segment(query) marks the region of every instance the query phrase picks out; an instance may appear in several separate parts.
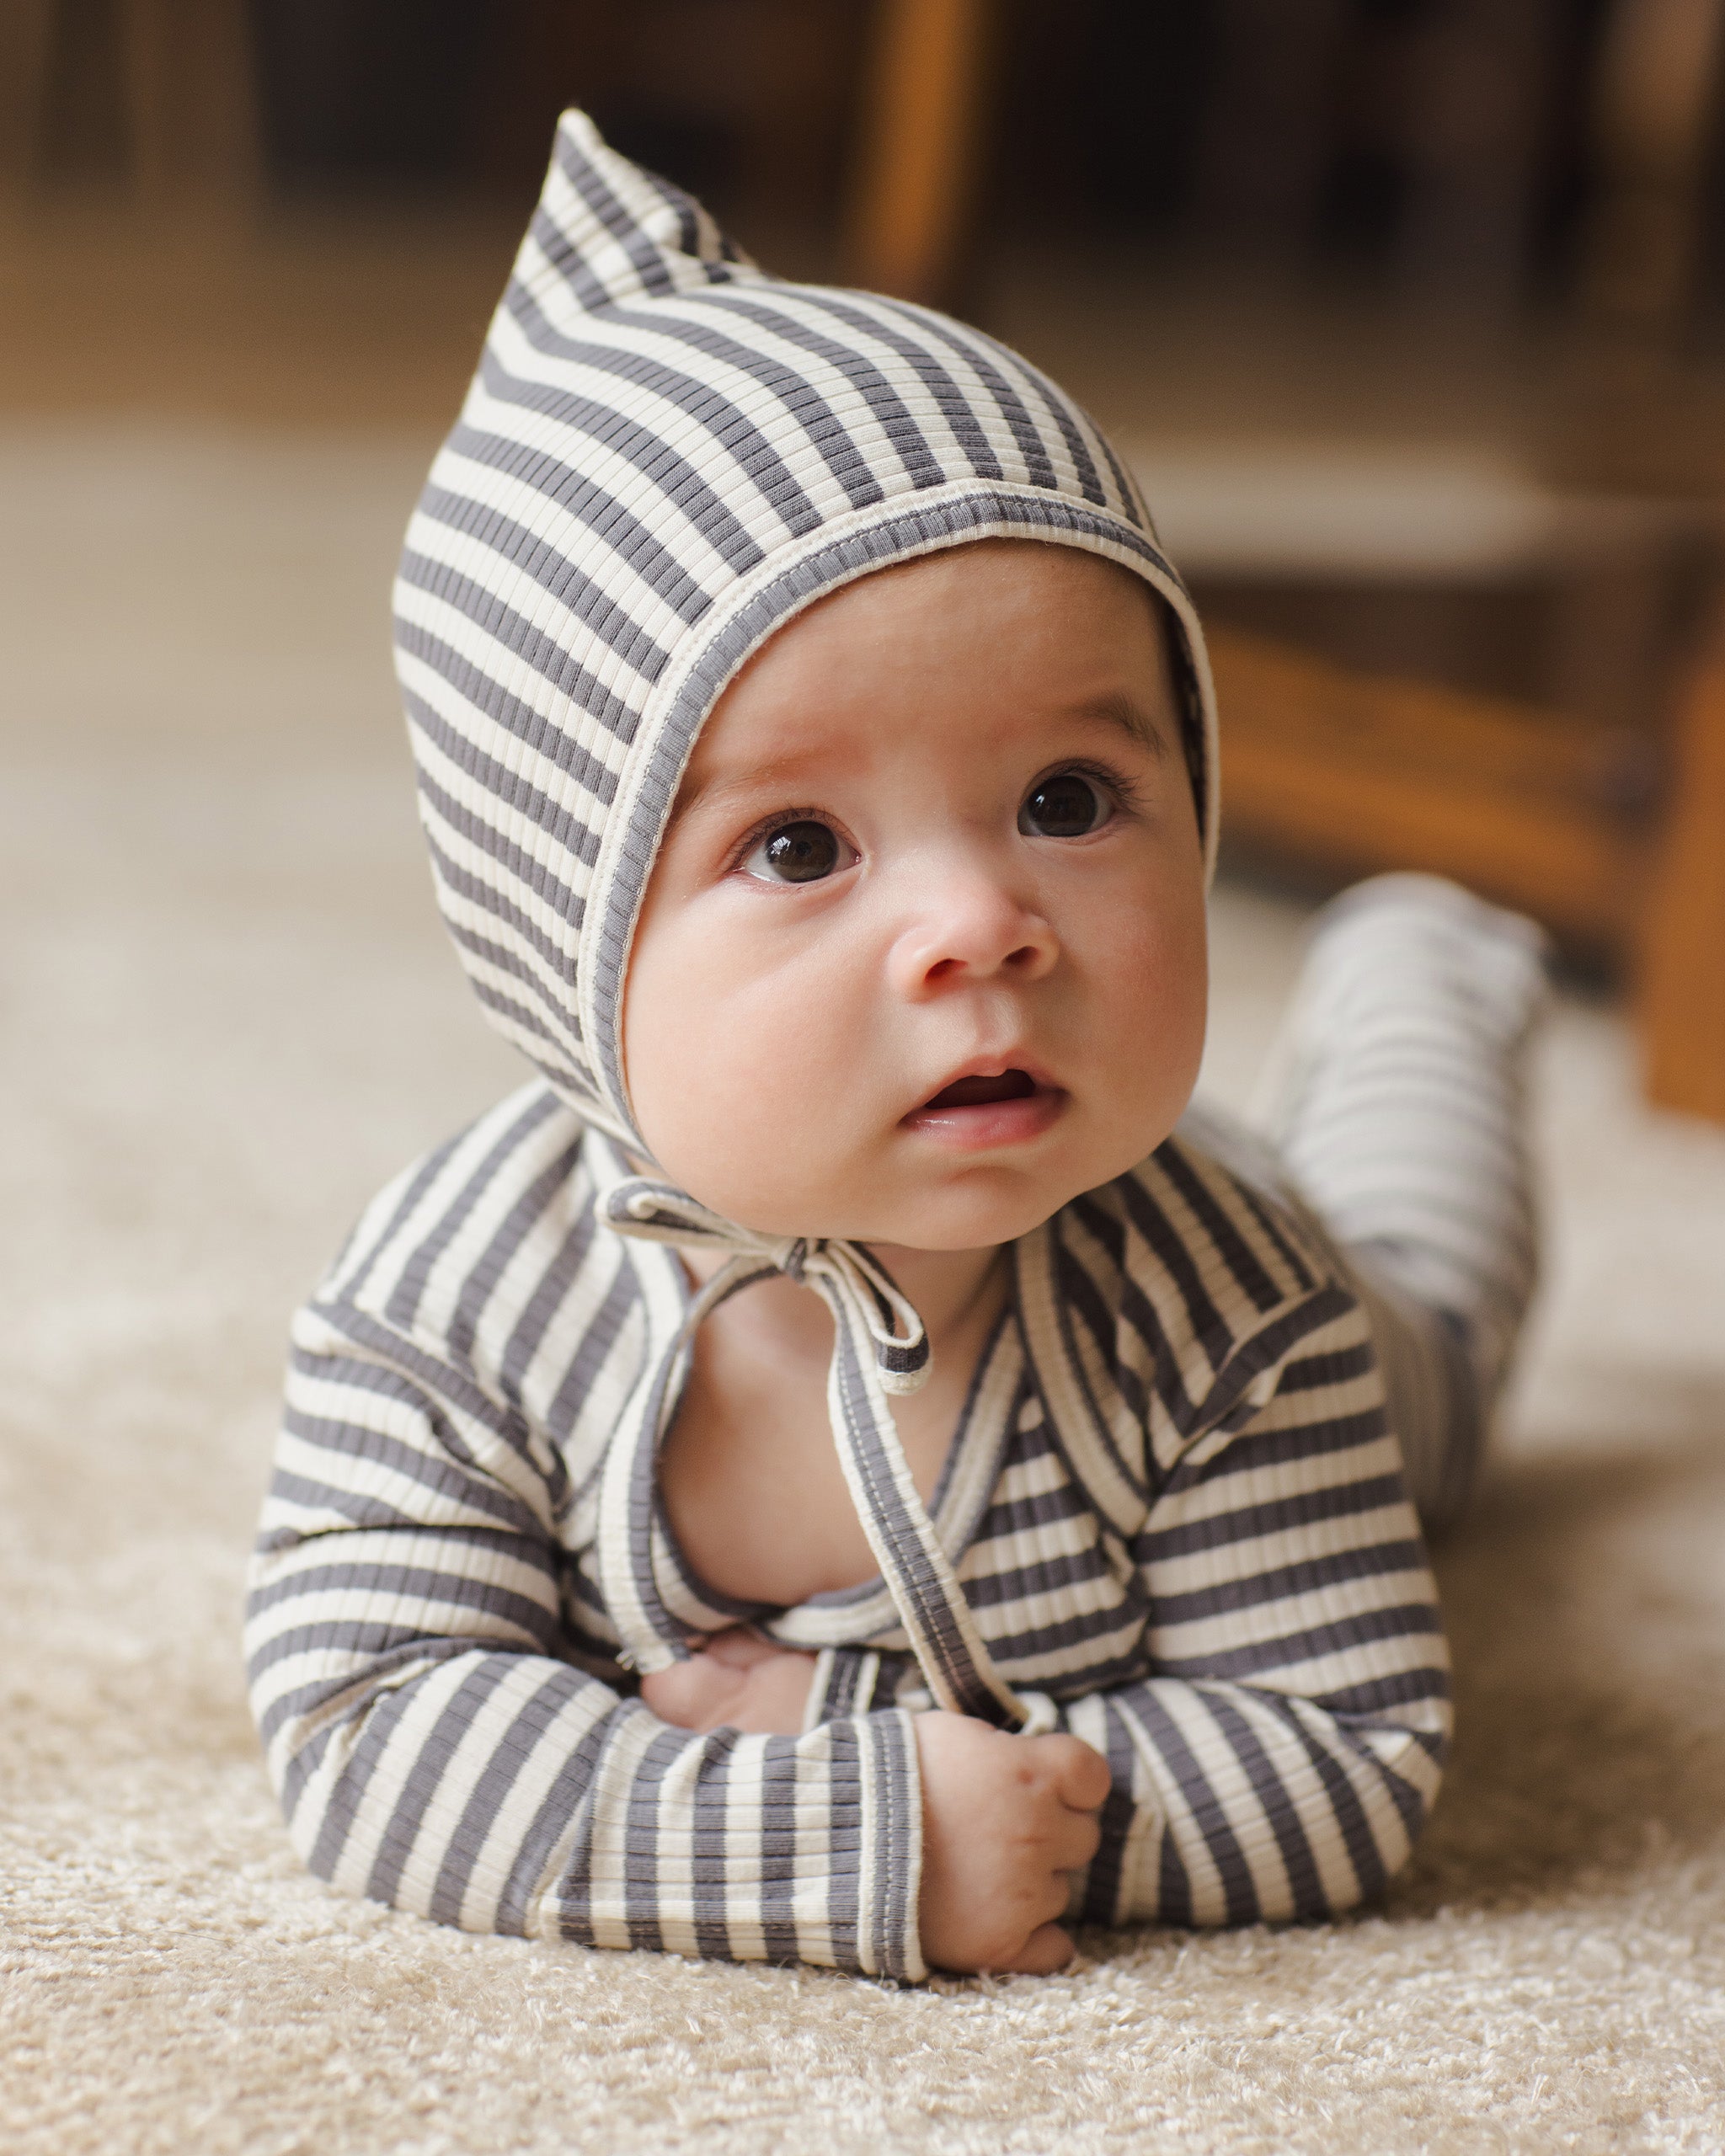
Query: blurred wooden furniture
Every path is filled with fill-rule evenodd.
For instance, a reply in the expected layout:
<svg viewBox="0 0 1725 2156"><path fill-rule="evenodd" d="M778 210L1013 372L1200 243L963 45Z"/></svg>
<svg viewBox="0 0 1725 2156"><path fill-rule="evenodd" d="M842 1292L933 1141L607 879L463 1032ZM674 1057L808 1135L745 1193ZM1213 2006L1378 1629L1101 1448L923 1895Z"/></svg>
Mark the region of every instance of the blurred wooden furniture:
<svg viewBox="0 0 1725 2156"><path fill-rule="evenodd" d="M0 10L0 181L14 189L24 186L35 176L45 144L48 104L58 11L57 0L8 0Z"/></svg>
<svg viewBox="0 0 1725 2156"><path fill-rule="evenodd" d="M975 183L991 0L879 0L847 243L848 273L857 284L924 302L951 304Z"/></svg>
<svg viewBox="0 0 1725 2156"><path fill-rule="evenodd" d="M1725 600L1711 620L1676 714L1669 811L1658 846L1641 929L1639 981L1645 1085L1654 1101L1725 1122Z"/></svg>
<svg viewBox="0 0 1725 2156"><path fill-rule="evenodd" d="M1725 88L1725 0L1615 0L1606 17L1594 81L1592 118L1599 194L1585 237L1581 280L1583 302L1598 318L1660 339L1681 323L1693 298L1711 142Z"/></svg>
<svg viewBox="0 0 1725 2156"><path fill-rule="evenodd" d="M115 80L121 140L114 147L131 190L145 197L195 195L221 205L250 194L262 166L248 11L243 0L117 0L106 13L79 5L79 0L5 0L0 6L0 178L16 189L34 185L52 163L56 136L67 131L66 106L88 95L88 76Z"/></svg>
<svg viewBox="0 0 1725 2156"><path fill-rule="evenodd" d="M1223 718L1225 834L1236 850L1265 855L1338 883L1381 869L1407 867L1445 874L1536 916L1576 946L1615 955L1632 932L1646 877L1646 812L1625 807L1625 737L1617 730L1518 702L1407 680L1360 674L1273 640L1215 626L1210 638Z"/></svg>
<svg viewBox="0 0 1725 2156"><path fill-rule="evenodd" d="M1725 1121L1725 514L1703 504L1568 495L1513 467L1426 448L1248 443L1135 445L1130 452L1168 547L1197 597L1210 631L1223 715L1223 837L1236 861L1257 861L1322 886L1398 867L1446 874L1540 919L1573 954L1606 963L1634 985L1649 1097Z"/></svg>
<svg viewBox="0 0 1725 2156"><path fill-rule="evenodd" d="M1513 700L1643 734L1668 695L1668 678L1717 539L1717 517L1706 505L1554 487L1518 460L1451 446L1330 435L1286 440L1254 437L1126 444L1162 536L1199 600L1233 625L1300 646L1366 674L1402 675Z"/></svg>
<svg viewBox="0 0 1725 2156"><path fill-rule="evenodd" d="M1664 782L1651 794L1638 781L1642 744L1622 729L1509 700L1354 672L1269 640L1219 627L1210 642L1222 708L1224 836L1233 847L1337 883L1392 867L1441 873L1537 917L1571 945L1620 962L1633 983L1645 1091L1654 1102L1725 1122L1725 597L1682 671L1669 723L1658 730Z"/></svg>
<svg viewBox="0 0 1725 2156"><path fill-rule="evenodd" d="M1544 462L1578 483L1692 497L1725 495L1725 397L1692 332L1719 307L1725 271L1725 190L1719 184L1725 130L1725 0L1613 0L1605 13L1591 89L1592 204L1579 235L1577 295L1587 337L1571 358L1566 381L1547 417Z"/></svg>
<svg viewBox="0 0 1725 2156"><path fill-rule="evenodd" d="M1547 199L1581 187L1588 200L1577 281L1582 307L1597 318L1662 332L1680 320L1694 293L1710 153L1725 92L1725 0L1603 0L1583 14L1541 0L1445 0L1433 7L1363 9L1333 0L1215 0L1205 79L1191 88L1204 104L1193 200L1198 224L1231 250L1286 268L1316 240L1326 186L1353 187L1356 212L1386 224L1375 238L1395 283L1407 293L1507 312L1522 302ZM991 50L1007 12L988 0L874 0L873 61L865 82L849 249L857 280L918 299L950 302L958 284L975 191Z"/></svg>

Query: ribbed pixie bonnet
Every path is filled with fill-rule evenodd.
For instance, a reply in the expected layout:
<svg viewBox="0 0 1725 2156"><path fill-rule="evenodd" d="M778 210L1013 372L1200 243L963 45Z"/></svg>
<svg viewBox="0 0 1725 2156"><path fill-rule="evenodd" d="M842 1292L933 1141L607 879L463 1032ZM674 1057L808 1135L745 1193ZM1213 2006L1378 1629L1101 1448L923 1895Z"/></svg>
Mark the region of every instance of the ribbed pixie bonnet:
<svg viewBox="0 0 1725 2156"><path fill-rule="evenodd" d="M1214 706L1200 628L1132 479L1087 415L1016 354L935 312L873 295L777 281L748 262L695 201L607 149L585 115L562 119L547 179L465 402L410 524L395 590L396 653L441 908L488 1015L585 1120L644 1159L622 1059L622 993L633 927L692 741L725 686L761 643L813 600L873 569L968 541L1012 536L1076 547L1124 565L1162 596L1184 641L1176 655L1209 869L1217 819ZM773 1244L736 1230L648 1177L611 1192L606 1214L621 1231L736 1252L689 1317L763 1270L788 1269L821 1291L835 1310L834 1428L862 1515L936 1697L1010 1721L1022 1718L975 1641L937 1641L969 1618L903 1466L883 1392L918 1384L927 1356L919 1324L864 1252L846 1244ZM675 1390L669 1365L641 1392L633 1481L619 1472L601 1534L640 1551L654 1449ZM606 1585L633 1657L644 1668L683 1652L638 1563Z"/></svg>

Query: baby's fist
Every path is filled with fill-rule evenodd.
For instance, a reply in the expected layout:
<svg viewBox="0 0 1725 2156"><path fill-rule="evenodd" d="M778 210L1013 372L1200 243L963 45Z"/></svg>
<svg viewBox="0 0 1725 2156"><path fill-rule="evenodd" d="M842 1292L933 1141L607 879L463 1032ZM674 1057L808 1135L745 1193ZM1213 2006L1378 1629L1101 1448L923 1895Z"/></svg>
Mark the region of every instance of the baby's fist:
<svg viewBox="0 0 1725 2156"><path fill-rule="evenodd" d="M1070 1873L1090 1863L1100 1843L1097 1812L1112 1788L1108 1764L1092 1748L1066 1734L1016 1737L958 1715L933 1711L915 1718L923 1790L924 1847L920 1916L923 1954L930 1966L961 1972L1049 1972L1065 1965L1073 1947L1060 1922L1070 1897Z"/></svg>

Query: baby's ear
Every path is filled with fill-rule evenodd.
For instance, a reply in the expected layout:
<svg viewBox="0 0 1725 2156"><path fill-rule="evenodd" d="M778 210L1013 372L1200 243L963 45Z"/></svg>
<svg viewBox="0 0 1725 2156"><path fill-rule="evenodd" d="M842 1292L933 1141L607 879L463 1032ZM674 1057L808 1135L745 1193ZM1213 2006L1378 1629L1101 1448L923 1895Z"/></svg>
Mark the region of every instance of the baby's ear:
<svg viewBox="0 0 1725 2156"><path fill-rule="evenodd" d="M543 190L515 264L515 280L556 328L565 328L571 315L598 314L681 291L734 281L760 282L763 275L697 201L610 149L586 114L571 108L561 116Z"/></svg>

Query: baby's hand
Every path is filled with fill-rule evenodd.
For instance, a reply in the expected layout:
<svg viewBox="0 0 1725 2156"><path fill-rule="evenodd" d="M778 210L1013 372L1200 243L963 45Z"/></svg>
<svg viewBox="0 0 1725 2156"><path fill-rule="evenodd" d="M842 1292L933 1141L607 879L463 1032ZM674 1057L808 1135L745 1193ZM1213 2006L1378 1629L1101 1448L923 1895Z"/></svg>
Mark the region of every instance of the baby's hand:
<svg viewBox="0 0 1725 2156"><path fill-rule="evenodd" d="M647 1706L664 1721L698 1733L727 1726L751 1733L800 1734L816 1657L809 1653L781 1650L740 1626L711 1636L689 1659L643 1678L640 1694Z"/></svg>
<svg viewBox="0 0 1725 2156"><path fill-rule="evenodd" d="M931 1966L956 1972L1049 1972L1064 1966L1072 1953L1072 1940L1057 1920L1068 1905L1071 1872L1091 1861L1101 1839L1097 1812L1111 1789L1110 1769L1095 1749L1071 1735L1012 1736L955 1713L928 1711L915 1717L923 1791L924 1849L919 1908L922 1953Z"/></svg>

